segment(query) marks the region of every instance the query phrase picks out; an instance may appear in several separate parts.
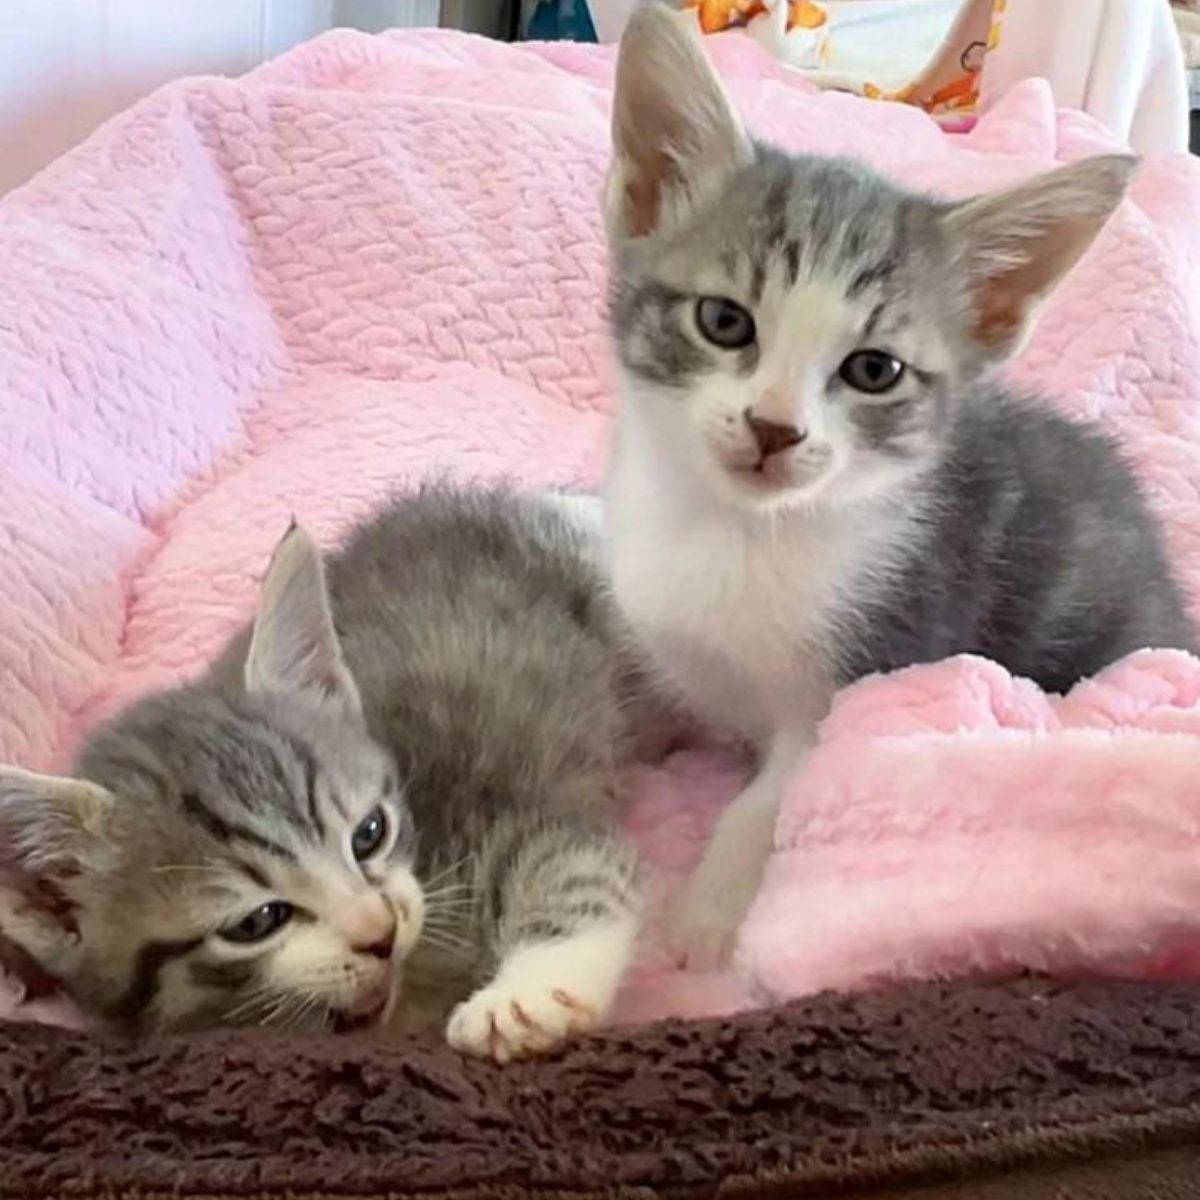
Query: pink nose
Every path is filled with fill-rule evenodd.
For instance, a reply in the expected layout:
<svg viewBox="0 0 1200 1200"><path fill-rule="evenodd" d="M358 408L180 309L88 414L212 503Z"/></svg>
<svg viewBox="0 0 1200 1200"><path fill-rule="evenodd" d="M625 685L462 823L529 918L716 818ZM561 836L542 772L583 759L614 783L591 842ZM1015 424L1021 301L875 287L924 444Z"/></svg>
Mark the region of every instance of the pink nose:
<svg viewBox="0 0 1200 1200"><path fill-rule="evenodd" d="M744 416L747 424L763 456L770 457L804 441L806 434L798 429L795 425L777 422L755 415L751 409L745 409Z"/></svg>
<svg viewBox="0 0 1200 1200"><path fill-rule="evenodd" d="M355 906L343 915L342 926L346 937L354 953L387 960L392 954L397 925L396 917L390 906L380 897L376 896Z"/></svg>
<svg viewBox="0 0 1200 1200"><path fill-rule="evenodd" d="M373 957L382 960L387 960L392 956L395 937L395 924L394 921L389 931L383 936L372 943L364 945L356 944L352 946L352 950L357 954Z"/></svg>

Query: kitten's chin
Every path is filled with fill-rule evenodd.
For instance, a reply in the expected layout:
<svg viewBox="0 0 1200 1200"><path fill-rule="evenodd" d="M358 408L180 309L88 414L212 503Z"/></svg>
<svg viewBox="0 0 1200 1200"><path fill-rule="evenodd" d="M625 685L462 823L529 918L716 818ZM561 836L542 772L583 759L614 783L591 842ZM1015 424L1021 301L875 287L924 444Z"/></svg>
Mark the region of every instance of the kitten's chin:
<svg viewBox="0 0 1200 1200"><path fill-rule="evenodd" d="M369 990L347 1008L335 1010L331 1016L331 1026L334 1033L356 1033L367 1032L384 1027L390 1022L396 1008L399 990L397 977L393 975L387 982Z"/></svg>

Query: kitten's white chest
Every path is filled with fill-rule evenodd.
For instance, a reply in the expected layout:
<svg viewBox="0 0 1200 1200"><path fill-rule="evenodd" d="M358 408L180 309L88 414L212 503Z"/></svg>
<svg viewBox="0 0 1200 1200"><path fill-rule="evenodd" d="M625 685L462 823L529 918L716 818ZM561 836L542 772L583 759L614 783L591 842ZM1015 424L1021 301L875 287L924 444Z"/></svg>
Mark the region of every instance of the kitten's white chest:
<svg viewBox="0 0 1200 1200"><path fill-rule="evenodd" d="M610 568L617 600L651 658L686 702L710 722L760 740L788 726L809 725L824 715L832 692L827 657L831 611L842 582L854 568L854 546L841 543L830 528L818 522L771 523L763 516L750 521L726 512L697 513L652 500L617 468L608 495Z"/></svg>

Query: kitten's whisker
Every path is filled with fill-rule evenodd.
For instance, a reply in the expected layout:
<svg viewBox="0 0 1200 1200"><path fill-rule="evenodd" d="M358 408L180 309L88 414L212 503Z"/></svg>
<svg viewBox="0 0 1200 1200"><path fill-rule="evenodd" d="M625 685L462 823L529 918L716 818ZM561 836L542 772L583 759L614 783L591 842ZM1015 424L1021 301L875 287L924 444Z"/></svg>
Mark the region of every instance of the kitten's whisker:
<svg viewBox="0 0 1200 1200"><path fill-rule="evenodd" d="M303 997L293 993L284 993L276 1004L263 1019L262 1025L274 1025L280 1022L286 1029L286 1020L290 1010L302 1001Z"/></svg>
<svg viewBox="0 0 1200 1200"><path fill-rule="evenodd" d="M475 884L463 882L463 883L444 885L438 888L426 888L422 890L427 899L439 897L445 895L451 895L469 893L475 890Z"/></svg>
<svg viewBox="0 0 1200 1200"><path fill-rule="evenodd" d="M446 898L436 897L431 901L426 897L426 911L428 917L443 912L462 912L475 907L476 899L475 895L463 895L463 896Z"/></svg>
<svg viewBox="0 0 1200 1200"><path fill-rule="evenodd" d="M252 1019L257 1022L262 1010L279 998L281 992L275 985L265 985L258 988L239 1004L225 1014L225 1019L229 1021L235 1021L241 1018Z"/></svg>
<svg viewBox="0 0 1200 1200"><path fill-rule="evenodd" d="M471 946L471 941L454 933L447 929L435 926L424 929L422 934L428 934L429 940L439 940L445 944L452 944L464 946Z"/></svg>
<svg viewBox="0 0 1200 1200"><path fill-rule="evenodd" d="M427 891L432 888L440 881L467 864L476 858L476 852L472 851L442 869L423 883L423 889Z"/></svg>
<svg viewBox="0 0 1200 1200"><path fill-rule="evenodd" d="M282 1027L291 1030L301 1027L306 1018L319 1006L324 1003L320 996L312 993L298 997L299 1001L295 1007L294 1011L282 1021Z"/></svg>
<svg viewBox="0 0 1200 1200"><path fill-rule="evenodd" d="M427 931L423 931L418 943L443 951L464 959L470 959L476 956L471 943L462 939L446 940L439 934L431 934Z"/></svg>

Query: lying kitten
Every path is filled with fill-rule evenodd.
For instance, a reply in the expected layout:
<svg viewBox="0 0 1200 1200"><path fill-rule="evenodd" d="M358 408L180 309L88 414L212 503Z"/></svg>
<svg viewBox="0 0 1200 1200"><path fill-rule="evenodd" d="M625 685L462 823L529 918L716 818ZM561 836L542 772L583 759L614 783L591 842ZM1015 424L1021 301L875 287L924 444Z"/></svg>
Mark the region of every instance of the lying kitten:
<svg viewBox="0 0 1200 1200"><path fill-rule="evenodd" d="M0 930L84 1004L120 1027L144 1031L241 1024L340 1029L395 1019L410 1027L455 1005L446 1036L460 1050L501 1060L543 1050L604 1017L635 942L641 906L633 853L613 831L614 770L624 740L609 606L590 553L600 520L593 500L430 489L396 503L358 530L329 564L328 586L314 542L293 527L271 560L257 620L204 679L139 702L91 738L73 780L0 770L0 846L15 852L28 899L0 892Z"/></svg>
<svg viewBox="0 0 1200 1200"><path fill-rule="evenodd" d="M836 687L869 673L964 652L979 652L1057 692L1135 647L1194 645L1193 633L1151 515L1113 445L1098 429L1059 418L1041 400L1012 395L988 380L988 370L1018 349L1038 304L1083 253L1121 200L1134 164L1117 156L1080 162L996 195L951 204L908 193L851 162L788 156L749 141L697 44L662 7L653 4L634 16L621 47L616 85L610 213L615 335L623 376L623 401L606 496L615 594L663 678L707 721L749 737L761 751L760 773L724 816L674 918L674 948L695 966L709 966L727 953L769 852L780 791L796 772Z"/></svg>

